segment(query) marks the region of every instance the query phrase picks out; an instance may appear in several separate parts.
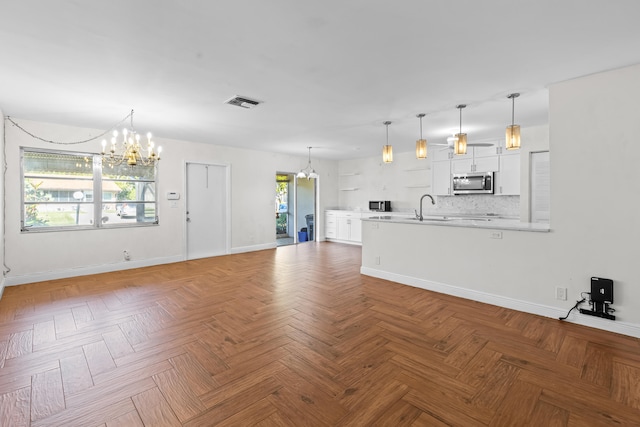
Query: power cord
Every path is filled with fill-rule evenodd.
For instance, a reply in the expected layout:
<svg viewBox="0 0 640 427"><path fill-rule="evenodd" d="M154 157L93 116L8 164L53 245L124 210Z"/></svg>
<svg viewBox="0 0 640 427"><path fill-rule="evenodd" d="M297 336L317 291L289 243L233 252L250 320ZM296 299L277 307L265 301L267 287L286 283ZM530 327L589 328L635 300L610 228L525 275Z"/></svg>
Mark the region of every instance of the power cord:
<svg viewBox="0 0 640 427"><path fill-rule="evenodd" d="M559 320L566 320L569 316L571 312L575 309L582 303L586 301L586 298L583 296L581 300L577 301L575 305L568 311L567 315L563 317L559 317Z"/></svg>

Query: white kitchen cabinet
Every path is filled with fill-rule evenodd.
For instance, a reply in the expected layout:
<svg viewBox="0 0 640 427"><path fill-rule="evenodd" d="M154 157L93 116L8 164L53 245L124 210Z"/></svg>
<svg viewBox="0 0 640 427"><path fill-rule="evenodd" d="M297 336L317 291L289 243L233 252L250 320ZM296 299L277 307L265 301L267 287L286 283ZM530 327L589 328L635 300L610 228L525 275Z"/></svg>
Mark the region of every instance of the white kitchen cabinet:
<svg viewBox="0 0 640 427"><path fill-rule="evenodd" d="M499 164L498 157L495 153L495 147L470 147L467 152L467 155L461 156L454 156L451 162L452 164L452 173L485 172L492 172L498 170Z"/></svg>
<svg viewBox="0 0 640 427"><path fill-rule="evenodd" d="M465 159L453 159L451 162L451 173L456 174L462 173L473 172L473 161L469 157Z"/></svg>
<svg viewBox="0 0 640 427"><path fill-rule="evenodd" d="M325 239L337 239L337 215L335 211L325 211Z"/></svg>
<svg viewBox="0 0 640 427"><path fill-rule="evenodd" d="M494 195L520 195L520 156L518 151L508 151L498 145L489 147L470 147L466 155L457 156L453 155L451 160L432 160L432 195L451 195L451 175L456 174L474 172L495 172Z"/></svg>
<svg viewBox="0 0 640 427"><path fill-rule="evenodd" d="M494 194L499 195L520 195L520 158L519 151L515 153L504 154L499 156L499 170L496 174L494 186Z"/></svg>
<svg viewBox="0 0 640 427"><path fill-rule="evenodd" d="M452 150L446 147L442 146L429 146L428 156L432 162L435 161L449 160L453 157Z"/></svg>
<svg viewBox="0 0 640 427"><path fill-rule="evenodd" d="M331 210L325 212L325 239L355 244L361 244L362 238L362 233L361 229L362 223L362 215L360 212L339 210Z"/></svg>
<svg viewBox="0 0 640 427"><path fill-rule="evenodd" d="M447 160L442 161L432 161L432 195L451 195L451 161Z"/></svg>

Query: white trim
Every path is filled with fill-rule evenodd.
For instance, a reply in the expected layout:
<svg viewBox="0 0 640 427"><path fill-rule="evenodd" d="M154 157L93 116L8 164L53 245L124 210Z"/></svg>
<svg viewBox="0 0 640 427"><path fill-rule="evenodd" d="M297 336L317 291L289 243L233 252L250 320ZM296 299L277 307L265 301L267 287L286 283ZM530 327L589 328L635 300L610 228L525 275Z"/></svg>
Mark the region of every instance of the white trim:
<svg viewBox="0 0 640 427"><path fill-rule="evenodd" d="M24 284L87 275L104 273L131 269L180 262L184 261L183 256L174 256L170 257L166 257L141 260L125 261L116 263L60 270L31 274L12 276L5 278L3 286L12 286Z"/></svg>
<svg viewBox="0 0 640 427"><path fill-rule="evenodd" d="M272 243L268 243L257 245L247 246L234 248L231 250L231 254L237 254L241 253L257 251L277 248L277 243L275 242L270 242Z"/></svg>
<svg viewBox="0 0 640 427"><path fill-rule="evenodd" d="M406 285L493 305L542 316L557 319L566 315L568 310L561 310L557 308L533 303L502 296L427 280L361 266L361 274L387 280ZM640 325L617 321L613 321L590 316L582 315L574 310L566 321L590 327L634 337L640 338Z"/></svg>
<svg viewBox="0 0 640 427"><path fill-rule="evenodd" d="M344 240L333 238L325 238L325 241L330 242L340 243L353 245L362 246L362 241Z"/></svg>

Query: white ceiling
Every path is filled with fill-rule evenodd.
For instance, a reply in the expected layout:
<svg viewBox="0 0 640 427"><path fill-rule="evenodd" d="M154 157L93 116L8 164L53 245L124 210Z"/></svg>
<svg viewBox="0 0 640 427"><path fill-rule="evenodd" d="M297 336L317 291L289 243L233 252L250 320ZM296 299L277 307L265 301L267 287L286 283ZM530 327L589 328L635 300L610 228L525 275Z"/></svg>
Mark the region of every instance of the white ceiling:
<svg viewBox="0 0 640 427"><path fill-rule="evenodd" d="M0 110L12 117L102 129L109 128L135 109L135 127L140 133L149 130L161 137L303 155L313 146L312 156L333 159L378 155L385 140L384 120L390 120L389 139L396 152L413 151L420 130L416 113L425 112L424 135L432 142L442 142L459 127L457 104L469 104L463 112L463 128L471 142L503 137L504 129L511 119L510 92L522 92L515 104L516 123L524 127L547 123L548 84L640 62L640 0L317 0L24 0L1 2ZM234 94L265 101L251 110L222 104Z"/></svg>

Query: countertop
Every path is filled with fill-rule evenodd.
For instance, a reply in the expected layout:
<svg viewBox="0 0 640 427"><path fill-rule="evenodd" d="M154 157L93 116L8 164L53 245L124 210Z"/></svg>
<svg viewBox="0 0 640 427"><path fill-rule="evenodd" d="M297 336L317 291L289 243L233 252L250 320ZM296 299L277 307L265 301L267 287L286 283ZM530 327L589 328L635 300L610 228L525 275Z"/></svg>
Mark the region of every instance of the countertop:
<svg viewBox="0 0 640 427"><path fill-rule="evenodd" d="M397 215L389 214L385 215L375 214L363 214L362 221L368 221L398 223L422 226L424 225L437 226L478 228L538 232L550 232L549 224L541 223L527 223L519 221L518 219L489 215L471 216L473 215L437 216L431 215L423 217L423 222L407 215Z"/></svg>

